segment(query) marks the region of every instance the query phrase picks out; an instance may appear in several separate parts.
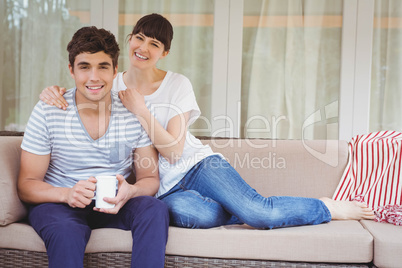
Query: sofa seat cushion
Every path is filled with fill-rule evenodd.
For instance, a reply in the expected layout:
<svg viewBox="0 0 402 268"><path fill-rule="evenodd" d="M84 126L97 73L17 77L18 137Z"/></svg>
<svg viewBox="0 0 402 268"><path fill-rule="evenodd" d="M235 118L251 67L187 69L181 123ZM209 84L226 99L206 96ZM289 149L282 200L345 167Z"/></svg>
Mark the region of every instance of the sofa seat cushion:
<svg viewBox="0 0 402 268"><path fill-rule="evenodd" d="M168 244L166 254L173 255L237 259L257 259L287 261L316 262L366 263L372 261L373 253L373 239L369 232L357 221L333 221L329 223L312 226L304 226L267 230L259 230L243 225L236 225L226 226L210 229L189 229L170 227Z"/></svg>
<svg viewBox="0 0 402 268"><path fill-rule="evenodd" d="M31 226L25 223L14 223L0 228L0 248L5 248L41 252L47 252L43 241ZM107 252L131 252L132 246L132 242L131 231L127 231L113 228L100 228L92 231L91 236L86 249L86 253Z"/></svg>
<svg viewBox="0 0 402 268"><path fill-rule="evenodd" d="M369 232L357 221L333 221L326 224L285 228L270 230L258 230L245 225L237 225L225 226L209 229L190 229L173 227L169 227L169 238L165 254L172 255L219 258L244 259L258 259L288 261L319 262L364 263L372 261L373 253L373 239ZM43 242L30 225L23 223L14 223L0 228L0 248L7 248L41 252L46 250ZM107 228L93 230L86 249L86 253L103 252L131 252L132 244L131 232L117 229Z"/></svg>
<svg viewBox="0 0 402 268"><path fill-rule="evenodd" d="M31 251L42 252L46 252L45 246L42 240L39 236L34 230L31 226L25 223L13 223L6 226L0 227L0 248L17 249Z"/></svg>
<svg viewBox="0 0 402 268"><path fill-rule="evenodd" d="M372 235L374 239L374 255L373 259L374 263L377 267L391 268L393 267L397 268L401 267L402 261L402 226L396 226L392 224L386 223L382 223L366 220L360 222Z"/></svg>

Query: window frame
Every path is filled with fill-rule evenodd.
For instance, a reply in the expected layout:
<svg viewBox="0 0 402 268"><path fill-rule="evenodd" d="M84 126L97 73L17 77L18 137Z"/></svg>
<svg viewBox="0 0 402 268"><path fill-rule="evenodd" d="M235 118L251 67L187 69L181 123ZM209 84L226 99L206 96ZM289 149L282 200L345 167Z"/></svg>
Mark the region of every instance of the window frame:
<svg viewBox="0 0 402 268"><path fill-rule="evenodd" d="M348 141L353 137L360 134L365 134L369 132L369 120L370 100L371 80L372 50L373 44L372 40L373 36L374 4L374 0L350 0L344 1L343 12L342 50L341 67L341 81L339 104L339 135L338 139Z"/></svg>

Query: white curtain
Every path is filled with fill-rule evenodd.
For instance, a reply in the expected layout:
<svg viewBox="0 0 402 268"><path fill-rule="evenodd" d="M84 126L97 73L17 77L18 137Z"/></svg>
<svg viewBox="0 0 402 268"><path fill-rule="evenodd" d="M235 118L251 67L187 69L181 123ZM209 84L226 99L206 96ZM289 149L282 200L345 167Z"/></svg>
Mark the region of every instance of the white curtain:
<svg viewBox="0 0 402 268"><path fill-rule="evenodd" d="M68 70L68 56L66 47L74 32L83 25L77 18L70 16L68 6L69 0L33 0L29 1L17 0L1 0L1 10L3 17L3 23L0 30L1 38L0 52L1 80L1 100L1 129L12 130L24 130L30 114L34 106L39 101L39 94L44 87L54 84L70 87L74 85Z"/></svg>
<svg viewBox="0 0 402 268"><path fill-rule="evenodd" d="M243 136L253 138L304 139L336 139L338 135L338 127L337 123L340 73L340 64L342 21L342 0L254 0L246 3L245 9L247 13L247 5L258 5L259 15L250 11L250 15L245 14L245 26L243 40L242 113ZM259 21L254 19L259 16Z"/></svg>
<svg viewBox="0 0 402 268"><path fill-rule="evenodd" d="M375 0L375 16L373 34L373 46L371 92L370 101L370 131L391 130L402 131L402 77L401 73L402 67L402 1L398 0Z"/></svg>

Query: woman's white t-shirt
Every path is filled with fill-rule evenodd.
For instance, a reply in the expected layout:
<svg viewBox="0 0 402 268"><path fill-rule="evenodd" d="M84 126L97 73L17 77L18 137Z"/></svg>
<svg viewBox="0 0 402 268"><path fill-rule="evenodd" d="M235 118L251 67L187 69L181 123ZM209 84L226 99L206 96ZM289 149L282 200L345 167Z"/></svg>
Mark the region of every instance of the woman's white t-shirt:
<svg viewBox="0 0 402 268"><path fill-rule="evenodd" d="M189 122L187 127L194 123L201 113L196 100L191 83L188 78L180 74L168 71L159 88L153 94L145 96L145 101L150 103L159 123L166 129L170 119L179 114L190 112ZM163 157L159 154L160 187L156 197L160 196L167 192L178 183L193 166L206 157L214 154L211 148L207 145L203 145L200 140L195 137L187 130L183 152L180 160L173 164L171 164ZM117 91L126 90L126 86L123 80L123 73L119 73L114 80L113 91Z"/></svg>

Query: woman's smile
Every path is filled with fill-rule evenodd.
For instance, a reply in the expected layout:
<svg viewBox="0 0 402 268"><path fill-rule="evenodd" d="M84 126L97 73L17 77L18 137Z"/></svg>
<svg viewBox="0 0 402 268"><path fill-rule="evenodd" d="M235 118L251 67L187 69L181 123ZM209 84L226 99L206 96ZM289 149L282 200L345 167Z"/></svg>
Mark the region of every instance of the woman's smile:
<svg viewBox="0 0 402 268"><path fill-rule="evenodd" d="M140 59L142 60L146 60L149 58L147 57L146 57L136 52L135 51L135 56Z"/></svg>

